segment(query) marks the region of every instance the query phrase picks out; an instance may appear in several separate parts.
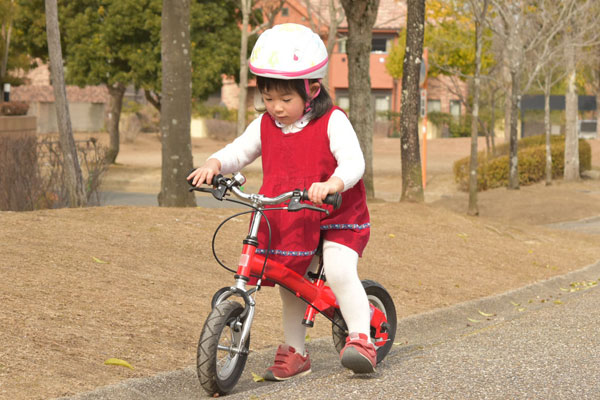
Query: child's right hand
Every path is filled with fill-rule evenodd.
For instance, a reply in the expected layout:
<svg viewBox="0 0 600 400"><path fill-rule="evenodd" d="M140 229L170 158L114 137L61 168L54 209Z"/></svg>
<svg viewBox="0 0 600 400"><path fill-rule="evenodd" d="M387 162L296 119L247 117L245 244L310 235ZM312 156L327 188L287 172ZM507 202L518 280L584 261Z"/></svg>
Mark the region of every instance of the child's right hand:
<svg viewBox="0 0 600 400"><path fill-rule="evenodd" d="M187 180L192 180L192 185L198 187L205 183L210 185L214 176L220 173L221 167L220 161L214 158L206 160L205 164L198 168L188 175Z"/></svg>

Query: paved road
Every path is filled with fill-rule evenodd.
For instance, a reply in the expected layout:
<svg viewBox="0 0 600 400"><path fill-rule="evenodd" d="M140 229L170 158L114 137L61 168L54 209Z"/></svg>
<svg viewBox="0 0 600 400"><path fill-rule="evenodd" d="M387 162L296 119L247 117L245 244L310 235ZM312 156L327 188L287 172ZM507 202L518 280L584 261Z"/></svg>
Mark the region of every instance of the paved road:
<svg viewBox="0 0 600 400"><path fill-rule="evenodd" d="M581 270L496 296L485 298L414 316L399 321L396 345L374 374L363 376L356 376L340 367L331 339L316 340L309 344L313 373L307 376L282 383L253 382L251 372L260 373L271 363L275 349L252 352L243 375L234 392L226 397L232 399L353 399L376 398L421 399L600 399L600 337L597 333L600 322L600 291L597 284L600 280L600 261ZM188 399L209 398L197 382L194 366L144 379L134 379L73 397L78 400L115 399ZM555 228L580 230L590 233L600 233L600 216L570 223L556 224Z"/></svg>
<svg viewBox="0 0 600 400"><path fill-rule="evenodd" d="M430 399L588 399L600 399L600 338L597 333L600 322L600 292L596 283L600 277L600 262L581 270L506 293L410 317L399 321L397 344L373 375L356 376L340 367L330 339L311 342L309 348L313 362L313 374L283 383L257 383L252 380L251 372L261 373L270 363L275 349L252 353L240 382L229 399L259 399L383 398ZM77 396L72 399L195 399L208 397L199 386L193 366L183 370L162 374L151 378L130 380Z"/></svg>

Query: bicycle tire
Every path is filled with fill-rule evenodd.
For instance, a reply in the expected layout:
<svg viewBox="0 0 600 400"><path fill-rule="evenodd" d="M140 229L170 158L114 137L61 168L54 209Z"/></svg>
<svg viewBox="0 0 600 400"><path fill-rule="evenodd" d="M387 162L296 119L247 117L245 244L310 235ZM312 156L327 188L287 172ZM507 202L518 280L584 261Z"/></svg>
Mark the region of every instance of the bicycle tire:
<svg viewBox="0 0 600 400"><path fill-rule="evenodd" d="M244 369L247 360L250 338L246 341L242 352L235 352L231 350L233 346L238 347L244 322L239 318L245 308L239 303L231 300L227 300L220 303L213 308L206 320L199 340L197 354L197 375L202 386L209 395L224 395L231 391L237 383ZM220 358L220 354L224 355Z"/></svg>
<svg viewBox="0 0 600 400"><path fill-rule="evenodd" d="M395 306L392 298L385 288L377 282L370 280L361 281L370 303L385 314L389 325L388 332L388 341L382 346L376 347L377 355L377 363L380 363L387 355L393 345L397 324L397 319ZM332 325L332 334L334 345L339 354L344 347L346 342L347 333L346 335L347 327L339 309L335 311L334 318L334 322ZM371 341L374 342L374 329L371 327ZM340 329L340 326L345 329Z"/></svg>

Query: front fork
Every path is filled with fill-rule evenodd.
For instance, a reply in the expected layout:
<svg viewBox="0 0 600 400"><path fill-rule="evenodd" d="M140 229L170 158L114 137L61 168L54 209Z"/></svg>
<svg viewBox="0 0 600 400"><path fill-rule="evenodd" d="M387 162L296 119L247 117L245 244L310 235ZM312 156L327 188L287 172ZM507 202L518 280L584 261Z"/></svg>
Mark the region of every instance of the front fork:
<svg viewBox="0 0 600 400"><path fill-rule="evenodd" d="M228 349L235 353L244 353L245 344L248 340L255 312L255 301L250 295L255 291L254 289L249 291L245 289L245 280L238 278L236 281L236 286L231 287L226 290L220 290L221 294L217 298L213 307L232 296L236 296L241 297L244 301L245 308L235 325L230 328L236 330L240 329L239 325L241 325L241 333L239 343L232 343L234 348Z"/></svg>

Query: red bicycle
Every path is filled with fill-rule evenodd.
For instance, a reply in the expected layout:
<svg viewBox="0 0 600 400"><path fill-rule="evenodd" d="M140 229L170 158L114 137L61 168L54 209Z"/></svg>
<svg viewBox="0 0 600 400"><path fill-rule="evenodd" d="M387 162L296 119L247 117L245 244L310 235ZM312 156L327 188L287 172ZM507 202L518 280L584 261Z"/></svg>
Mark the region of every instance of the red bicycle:
<svg viewBox="0 0 600 400"><path fill-rule="evenodd" d="M249 353L250 333L256 305L254 294L260 289L262 280L267 279L294 293L308 304L302 324L313 327L316 314L320 313L332 322L332 336L336 349L339 353L344 346L348 332L334 294L325 284L326 279L321 258L317 271L303 276L268 258L270 243L264 256L256 253L258 243L257 236L263 217L270 227L266 213L273 210L285 210L292 212L304 209L327 213L327 210L302 202L308 200L307 190L293 190L271 198L260 194L244 193L240 187L246 182L242 174L236 173L231 179L218 175L213 178L212 187L191 187L191 191L209 192L218 200L225 200L248 206L252 209L238 213L224 220L215 231L212 242L213 255L221 266L234 273L235 285L228 287L223 287L215 293L211 301L212 309L204 324L197 349L197 374L203 388L210 394L226 394L232 390L240 378ZM377 363L381 362L392 347L397 325L396 312L393 300L385 288L373 280L362 280L369 301L371 310L371 339L377 350ZM228 221L246 213L252 213L249 232L243 243L243 250L236 270L229 268L220 261L215 251L215 241L218 231ZM324 202L338 209L341 204L341 195L337 194L327 196ZM250 278L256 278L256 285L248 290ZM226 199L231 193L241 200ZM230 299L231 297L240 297L244 303ZM277 205L281 207L264 207Z"/></svg>

